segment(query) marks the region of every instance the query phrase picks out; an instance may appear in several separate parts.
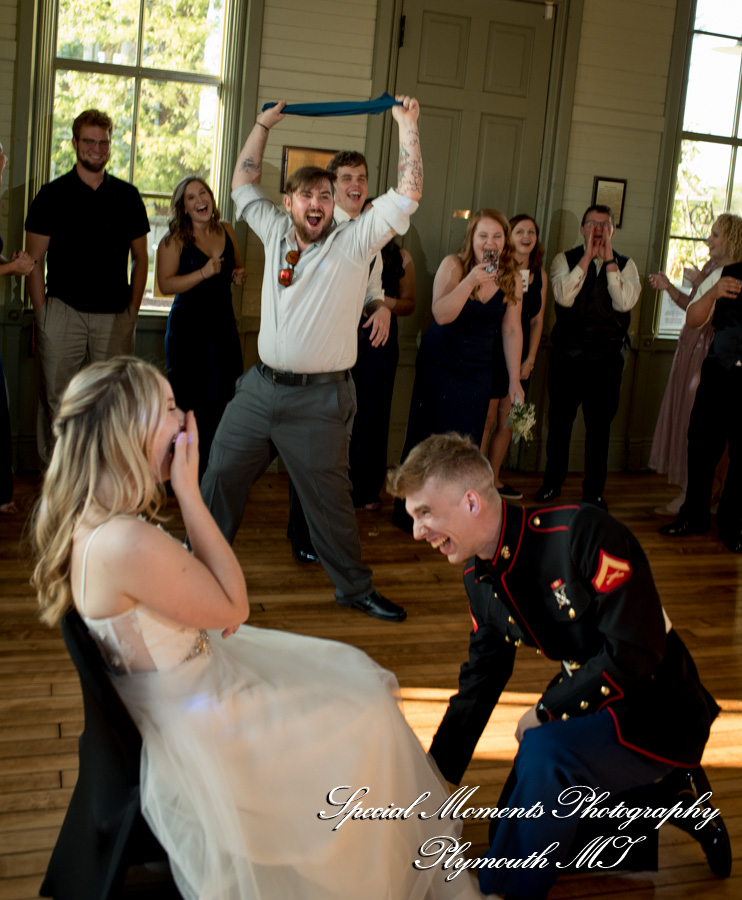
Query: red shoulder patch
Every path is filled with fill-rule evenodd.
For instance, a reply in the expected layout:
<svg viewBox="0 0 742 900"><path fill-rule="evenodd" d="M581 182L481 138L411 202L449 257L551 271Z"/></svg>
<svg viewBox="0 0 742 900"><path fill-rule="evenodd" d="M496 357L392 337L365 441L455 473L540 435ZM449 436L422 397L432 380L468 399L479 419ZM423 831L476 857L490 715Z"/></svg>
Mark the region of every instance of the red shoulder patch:
<svg viewBox="0 0 742 900"><path fill-rule="evenodd" d="M628 561L612 556L601 549L597 572L591 581L594 587L599 593L607 593L629 580L633 572L632 566Z"/></svg>

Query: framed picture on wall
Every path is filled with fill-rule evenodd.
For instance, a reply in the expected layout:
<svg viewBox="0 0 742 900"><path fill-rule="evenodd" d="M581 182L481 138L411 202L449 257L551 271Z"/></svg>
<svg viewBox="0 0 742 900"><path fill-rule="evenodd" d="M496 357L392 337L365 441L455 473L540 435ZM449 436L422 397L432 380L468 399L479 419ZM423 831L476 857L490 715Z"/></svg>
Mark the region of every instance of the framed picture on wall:
<svg viewBox="0 0 742 900"><path fill-rule="evenodd" d="M621 227L622 223L627 181L623 179L610 178L595 176L593 186L591 205L605 205L610 207L614 214L617 228Z"/></svg>
<svg viewBox="0 0 742 900"><path fill-rule="evenodd" d="M333 150L290 146L283 145L280 191L284 194L286 181L291 174L298 169L305 166L317 166L324 169L337 151Z"/></svg>

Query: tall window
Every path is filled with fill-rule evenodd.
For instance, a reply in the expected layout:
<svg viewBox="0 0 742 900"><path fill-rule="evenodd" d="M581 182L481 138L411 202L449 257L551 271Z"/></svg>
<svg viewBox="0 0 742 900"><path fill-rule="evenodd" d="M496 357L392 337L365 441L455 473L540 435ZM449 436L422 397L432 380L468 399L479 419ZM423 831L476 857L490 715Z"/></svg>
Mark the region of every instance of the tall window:
<svg viewBox="0 0 742 900"><path fill-rule="evenodd" d="M57 0L55 49L53 67L53 117L49 178L55 178L69 170L75 162L71 128L75 115L87 108L100 108L115 120L109 172L136 185L143 197L150 220L150 273L143 307L168 308L171 301L153 297L154 276L153 253L166 228L169 199L180 177L194 173L209 181L215 189L222 108L222 85L224 65L225 21L233 3L228 0Z"/></svg>
<svg viewBox="0 0 742 900"><path fill-rule="evenodd" d="M742 3L725 0L697 0L682 128L680 152L666 257L666 270L670 280L680 287L683 282L683 269L690 266L701 268L709 257L705 242L714 218L723 211L742 213ZM677 334L684 321L684 313L664 294L660 319L660 334L666 336Z"/></svg>

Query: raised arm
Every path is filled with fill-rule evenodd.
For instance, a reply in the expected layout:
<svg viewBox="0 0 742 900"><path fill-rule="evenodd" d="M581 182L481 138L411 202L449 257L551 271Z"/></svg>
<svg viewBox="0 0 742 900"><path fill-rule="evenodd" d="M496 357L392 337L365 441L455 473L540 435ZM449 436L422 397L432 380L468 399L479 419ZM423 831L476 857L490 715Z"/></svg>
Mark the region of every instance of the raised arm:
<svg viewBox="0 0 742 900"><path fill-rule="evenodd" d="M652 288L659 291L666 291L669 295L672 301L682 310L686 310L691 297L678 289L669 279L664 272L649 275L649 281Z"/></svg>
<svg viewBox="0 0 742 900"><path fill-rule="evenodd" d="M235 167L232 180L232 190L246 184L259 183L262 169L262 161L270 129L286 116L281 112L286 105L286 100L281 100L274 106L259 114L255 124L246 141Z"/></svg>
<svg viewBox="0 0 742 900"><path fill-rule="evenodd" d="M392 107L392 115L397 122L399 133L399 156L397 192L415 201L419 201L422 197L423 175L423 170L419 134L417 124L419 116L419 105L416 99L401 95L394 98L403 104Z"/></svg>
<svg viewBox="0 0 742 900"><path fill-rule="evenodd" d="M467 300L478 287L494 284L498 273L487 273L487 264L483 263L474 266L468 274L464 276L462 263L456 255L448 255L441 263L436 273L433 286L432 311L436 322L442 325L452 323L458 316Z"/></svg>
<svg viewBox="0 0 742 900"><path fill-rule="evenodd" d="M690 327L699 328L712 317L717 299L724 297L732 299L738 296L742 287L742 282L731 276L724 276L717 281L715 285L708 290L701 296L689 304L686 314L686 322Z"/></svg>

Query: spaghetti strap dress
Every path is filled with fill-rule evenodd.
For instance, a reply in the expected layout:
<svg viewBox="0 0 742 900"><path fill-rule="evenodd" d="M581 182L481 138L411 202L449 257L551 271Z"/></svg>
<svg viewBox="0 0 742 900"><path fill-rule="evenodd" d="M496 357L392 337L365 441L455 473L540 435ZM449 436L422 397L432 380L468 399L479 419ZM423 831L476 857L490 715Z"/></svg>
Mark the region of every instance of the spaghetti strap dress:
<svg viewBox="0 0 742 900"><path fill-rule="evenodd" d="M234 395L235 383L243 371L242 350L232 305L231 281L235 263L234 247L226 230L221 271L187 291L176 295L169 315L165 339L168 376L177 404L182 410L194 410L199 430L199 468L202 476L208 462L209 450L226 405ZM210 258L192 242L182 249L177 275L186 275L203 268Z"/></svg>
<svg viewBox="0 0 742 900"><path fill-rule="evenodd" d="M142 735L141 798L143 815L167 852L176 883L185 900L409 900L473 900L480 895L466 871L449 882L440 867L419 870L413 866L422 844L438 835L456 835L458 822L432 815L422 820L418 812L434 813L448 796L445 784L401 714L395 678L354 646L245 625L229 638L178 624L140 605L112 618L90 618L85 611L85 575L87 556L98 529L91 534L84 553L79 610L99 646L118 691ZM377 816L354 814L356 803L361 810L376 808ZM405 818L402 813L425 795Z"/></svg>

